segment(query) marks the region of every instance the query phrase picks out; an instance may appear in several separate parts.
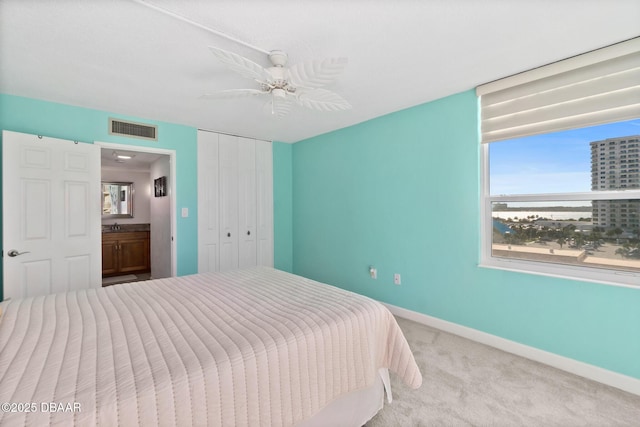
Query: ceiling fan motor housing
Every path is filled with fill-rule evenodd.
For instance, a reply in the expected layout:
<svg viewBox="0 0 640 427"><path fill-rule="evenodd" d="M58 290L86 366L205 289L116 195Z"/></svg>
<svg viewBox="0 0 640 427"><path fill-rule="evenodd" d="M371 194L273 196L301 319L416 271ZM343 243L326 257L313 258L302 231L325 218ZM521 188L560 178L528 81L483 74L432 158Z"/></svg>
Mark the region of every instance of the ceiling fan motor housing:
<svg viewBox="0 0 640 427"><path fill-rule="evenodd" d="M274 82L285 81L286 79L286 69L281 67L271 67L267 69L273 80Z"/></svg>
<svg viewBox="0 0 640 427"><path fill-rule="evenodd" d="M288 56L285 52L278 50L274 50L269 53L269 58L272 64L276 67L284 67L286 64L288 60Z"/></svg>

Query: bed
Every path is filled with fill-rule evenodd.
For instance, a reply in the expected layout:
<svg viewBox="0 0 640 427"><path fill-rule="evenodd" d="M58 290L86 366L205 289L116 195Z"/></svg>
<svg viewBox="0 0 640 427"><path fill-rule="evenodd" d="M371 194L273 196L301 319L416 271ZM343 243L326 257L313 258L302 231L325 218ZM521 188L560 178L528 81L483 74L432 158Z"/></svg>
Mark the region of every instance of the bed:
<svg viewBox="0 0 640 427"><path fill-rule="evenodd" d="M1 302L0 324L0 425L53 425L106 426L124 425L211 426L362 426L383 406L383 383L388 387L388 370L397 373L409 387L418 388L423 380L407 342L391 313L379 302L341 289L267 267L229 272L199 274Z"/></svg>

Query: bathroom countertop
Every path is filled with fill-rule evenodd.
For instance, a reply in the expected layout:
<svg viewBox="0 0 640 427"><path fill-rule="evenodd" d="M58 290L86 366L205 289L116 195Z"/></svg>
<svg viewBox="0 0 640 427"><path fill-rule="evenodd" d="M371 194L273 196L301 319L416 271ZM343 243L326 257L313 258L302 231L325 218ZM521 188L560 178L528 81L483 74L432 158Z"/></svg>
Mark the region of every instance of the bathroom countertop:
<svg viewBox="0 0 640 427"><path fill-rule="evenodd" d="M118 224L119 229L112 229L112 223L107 225L102 225L102 233L115 233L145 231L150 231L150 224Z"/></svg>

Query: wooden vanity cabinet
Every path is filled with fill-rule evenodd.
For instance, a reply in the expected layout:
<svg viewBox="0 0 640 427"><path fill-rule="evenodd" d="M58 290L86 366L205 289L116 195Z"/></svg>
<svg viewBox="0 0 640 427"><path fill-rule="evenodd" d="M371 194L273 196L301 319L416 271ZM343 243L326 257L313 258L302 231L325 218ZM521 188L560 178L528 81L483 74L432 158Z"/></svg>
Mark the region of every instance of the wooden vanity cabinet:
<svg viewBox="0 0 640 427"><path fill-rule="evenodd" d="M145 273L150 272L150 240L148 231L136 231L134 232L115 232L102 234L102 273L103 277L115 275L137 273Z"/></svg>

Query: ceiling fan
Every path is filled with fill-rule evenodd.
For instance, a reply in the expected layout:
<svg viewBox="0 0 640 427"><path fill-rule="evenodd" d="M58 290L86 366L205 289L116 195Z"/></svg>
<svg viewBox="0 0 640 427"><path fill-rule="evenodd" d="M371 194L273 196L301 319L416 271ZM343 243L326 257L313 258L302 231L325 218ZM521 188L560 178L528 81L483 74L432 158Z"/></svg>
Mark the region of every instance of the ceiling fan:
<svg viewBox="0 0 640 427"><path fill-rule="evenodd" d="M209 47L213 54L230 69L245 77L255 80L258 84L258 88L232 89L201 95L202 99L223 99L262 96L271 96L265 105L264 110L278 117L288 114L293 106L297 105L308 108L321 111L332 111L347 110L352 108L348 101L336 93L321 87L331 84L343 71L347 63L347 58L329 58L321 60L311 60L296 64L290 67L286 67L288 57L286 53L276 50L269 52L268 57L273 66L266 68L238 54L214 47Z"/></svg>

